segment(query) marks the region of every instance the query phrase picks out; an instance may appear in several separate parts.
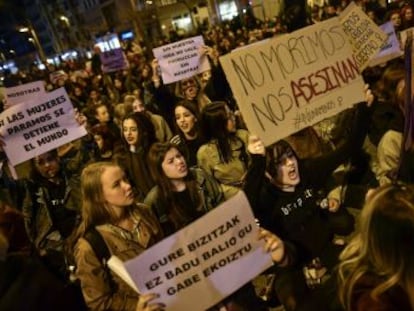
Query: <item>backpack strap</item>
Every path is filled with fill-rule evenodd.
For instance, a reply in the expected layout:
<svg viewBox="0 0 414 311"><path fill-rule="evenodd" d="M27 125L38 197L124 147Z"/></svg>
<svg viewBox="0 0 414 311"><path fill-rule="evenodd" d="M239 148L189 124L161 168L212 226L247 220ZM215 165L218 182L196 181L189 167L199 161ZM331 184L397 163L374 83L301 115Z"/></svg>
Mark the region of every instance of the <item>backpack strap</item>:
<svg viewBox="0 0 414 311"><path fill-rule="evenodd" d="M90 244L96 256L103 265L105 270L108 275L107 281L111 289L112 294L116 290L116 286L114 281L111 276L109 266L108 268L107 263L111 256L110 252L107 245L104 240L100 232L93 226L88 229L84 235L84 239Z"/></svg>
<svg viewBox="0 0 414 311"><path fill-rule="evenodd" d="M99 261L104 263L106 266L106 262L110 259L111 255L107 245L104 240L102 236L97 229L93 226L92 225L86 232L84 236L84 240L85 238L91 246L95 254L99 260Z"/></svg>

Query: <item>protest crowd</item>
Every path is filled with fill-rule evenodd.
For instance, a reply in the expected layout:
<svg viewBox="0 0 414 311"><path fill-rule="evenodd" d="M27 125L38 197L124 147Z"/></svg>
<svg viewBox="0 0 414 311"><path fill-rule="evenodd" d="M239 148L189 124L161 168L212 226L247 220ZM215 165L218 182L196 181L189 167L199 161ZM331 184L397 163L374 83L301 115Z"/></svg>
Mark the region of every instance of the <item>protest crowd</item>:
<svg viewBox="0 0 414 311"><path fill-rule="evenodd" d="M318 24L341 14L351 1L340 1L339 5L314 6L307 11L301 6L291 6L280 16L260 22L249 13L240 19L197 30L205 42L196 51L210 63L210 70L170 83L164 83L160 61L146 47L132 41L122 46L129 67L117 71L104 72L98 47L91 60L70 60L58 66L48 64L45 71L35 67L5 76L4 86L8 88L43 80L47 93L64 87L73 106L76 121L86 129L86 135L25 161L16 178L5 152L1 152L0 209L0 310L128 310L145 311L166 309L155 287L140 295L106 265L113 254L123 261L134 258L164 239L178 232L242 191L246 196L259 226L258 237L274 264L260 275L214 305L209 310L253 311L280 308L284 310L414 310L414 185L414 144L409 130L414 123L410 79L413 70L404 53L381 64L365 68L361 73L365 85L363 102L348 102L349 108L266 146L263 137L247 130L247 118L241 111L219 58L265 40ZM391 21L397 35L414 26L413 2L397 0L384 9L375 1L354 1L378 26ZM186 38L172 32L170 38L160 39L159 48ZM4 113L12 107L3 95L1 109ZM43 128L26 133L35 140ZM4 132L0 132L2 150L7 144ZM238 256L249 250L239 245ZM13 134L26 129L15 126ZM194 277L186 286L200 281Z"/></svg>

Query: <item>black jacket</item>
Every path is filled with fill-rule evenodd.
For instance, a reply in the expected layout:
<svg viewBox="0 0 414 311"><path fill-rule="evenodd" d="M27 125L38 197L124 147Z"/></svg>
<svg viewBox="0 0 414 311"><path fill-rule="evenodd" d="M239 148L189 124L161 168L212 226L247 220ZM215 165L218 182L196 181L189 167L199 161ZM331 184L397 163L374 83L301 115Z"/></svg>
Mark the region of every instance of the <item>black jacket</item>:
<svg viewBox="0 0 414 311"><path fill-rule="evenodd" d="M247 174L244 188L254 212L262 226L279 235L282 239L292 242L296 247L300 257L306 260L316 257L329 245L333 235L324 218L326 211L318 207L321 199L320 191L325 185L328 179L337 166L344 162L354 154L358 152L362 145L367 132L369 117L368 109L365 104L360 104L357 110L349 139L341 146L323 156L302 161L298 158L298 163L301 180L294 192L284 192L273 185L269 179L264 176L266 165L265 158L257 155L252 156L252 163Z"/></svg>

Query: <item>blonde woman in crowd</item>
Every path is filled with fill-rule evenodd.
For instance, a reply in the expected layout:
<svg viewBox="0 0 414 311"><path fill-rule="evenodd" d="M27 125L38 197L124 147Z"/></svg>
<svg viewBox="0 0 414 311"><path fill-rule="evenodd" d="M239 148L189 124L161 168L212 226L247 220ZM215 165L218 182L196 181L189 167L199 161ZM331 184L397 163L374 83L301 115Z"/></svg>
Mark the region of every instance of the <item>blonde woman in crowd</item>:
<svg viewBox="0 0 414 311"><path fill-rule="evenodd" d="M396 185L392 184L378 188L369 194L361 214L359 232L342 253L340 257L341 263L339 267L340 299L346 310L360 311L381 310L409 311L414 309L414 185Z"/></svg>
<svg viewBox="0 0 414 311"><path fill-rule="evenodd" d="M98 257L90 243L85 236L92 227L101 235L111 254L115 255L123 261L134 258L162 238L161 229L157 221L152 214L135 200L135 192L121 167L111 162L96 162L88 166L83 170L81 178L81 188L83 200L82 213L82 222L76 235L75 256L77 271L77 276L80 281L83 295L87 306L92 310L112 310L151 311L160 310L164 307L160 304L148 303L157 296L150 294L140 296L107 267Z"/></svg>

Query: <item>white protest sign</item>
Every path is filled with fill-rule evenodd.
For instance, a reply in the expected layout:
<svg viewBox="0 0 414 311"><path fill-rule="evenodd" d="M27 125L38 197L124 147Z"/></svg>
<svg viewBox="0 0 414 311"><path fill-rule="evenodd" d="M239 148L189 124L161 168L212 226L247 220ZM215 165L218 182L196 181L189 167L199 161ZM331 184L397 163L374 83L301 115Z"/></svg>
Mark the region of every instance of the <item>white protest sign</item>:
<svg viewBox="0 0 414 311"><path fill-rule="evenodd" d="M277 38L268 40L265 44L252 46L224 56L219 58L234 95L250 132L258 134L267 146L308 126L312 125L345 109L365 99L363 89L364 83L352 54L351 47L338 18L333 18Z"/></svg>
<svg viewBox="0 0 414 311"><path fill-rule="evenodd" d="M161 71L164 84L172 83L195 75L210 69L210 65L206 55L200 56L199 49L204 43L202 36L198 36L189 38L153 49L154 56L158 61Z"/></svg>
<svg viewBox="0 0 414 311"><path fill-rule="evenodd" d="M34 101L15 105L0 114L0 132L5 142L4 150L11 164L16 165L25 161L83 136L87 134L85 128L76 122L73 107L67 94L64 88L60 88L56 90L38 97Z"/></svg>
<svg viewBox="0 0 414 311"><path fill-rule="evenodd" d="M236 196L225 202L191 224L147 250L136 258L125 263L126 268L142 294L151 292L160 294L158 301L165 303L167 311L181 311L186 310L203 311L222 300L272 265L271 256L263 250L263 241L258 241L258 228L247 200L243 192L239 192Z"/></svg>
<svg viewBox="0 0 414 311"><path fill-rule="evenodd" d="M118 49L114 49L100 53L100 57L102 66L102 70L104 73L113 72L121 70L128 68L128 64L125 56L122 49L120 48L116 48Z"/></svg>
<svg viewBox="0 0 414 311"><path fill-rule="evenodd" d="M6 88L4 90L5 97L8 106L25 102L29 100L32 100L37 97L46 94L44 83L43 81L36 81L31 83L23 84L18 86Z"/></svg>
<svg viewBox="0 0 414 311"><path fill-rule="evenodd" d="M360 7L353 2L351 2L340 15L340 20L344 31L348 37L352 45L353 52L359 69L361 71L367 67L371 58L376 55L387 41L388 37L386 33L379 28L369 16L364 13Z"/></svg>
<svg viewBox="0 0 414 311"><path fill-rule="evenodd" d="M400 43L397 36L392 22L387 22L379 27L388 35L388 40L386 44L372 60L368 63L370 67L376 66L380 64L386 63L388 61L401 56L405 53L400 49Z"/></svg>

